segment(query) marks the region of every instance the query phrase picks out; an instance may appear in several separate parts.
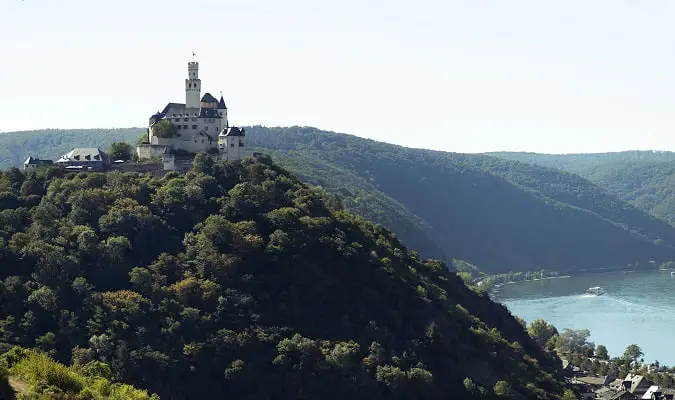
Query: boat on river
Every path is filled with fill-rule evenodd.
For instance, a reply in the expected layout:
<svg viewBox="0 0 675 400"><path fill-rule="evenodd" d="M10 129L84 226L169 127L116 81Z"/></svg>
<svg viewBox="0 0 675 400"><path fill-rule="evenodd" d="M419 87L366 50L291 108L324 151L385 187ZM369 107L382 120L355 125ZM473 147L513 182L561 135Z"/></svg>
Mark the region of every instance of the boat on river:
<svg viewBox="0 0 675 400"><path fill-rule="evenodd" d="M601 287L597 286L596 287L592 287L587 290L587 294L591 295L595 295L597 296L602 295L605 293L603 289Z"/></svg>

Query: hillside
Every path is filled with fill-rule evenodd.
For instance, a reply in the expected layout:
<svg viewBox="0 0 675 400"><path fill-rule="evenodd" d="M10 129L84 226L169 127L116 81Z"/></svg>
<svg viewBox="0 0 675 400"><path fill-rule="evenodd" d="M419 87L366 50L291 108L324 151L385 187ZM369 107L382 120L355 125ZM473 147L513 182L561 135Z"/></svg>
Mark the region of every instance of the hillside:
<svg viewBox="0 0 675 400"><path fill-rule="evenodd" d="M503 306L465 287L461 279L434 260L423 261L408 252L390 231L326 204L321 191L308 187L268 158L236 164L216 164L201 155L189 174L171 173L160 179L136 174L70 174L61 178L58 171L26 177L15 170L1 175L0 194L0 319L0 342L37 347L75 365L102 362L114 378L171 399L210 398L344 399L489 398L512 392L511 398L552 399L562 392L558 359L542 350Z"/></svg>
<svg viewBox="0 0 675 400"><path fill-rule="evenodd" d="M530 271L542 269L572 271L675 259L675 229L620 200L579 176L552 169L480 155L466 155L407 148L310 128L267 128L254 126L247 128L247 139L251 150L268 153L281 165L296 173L303 181L320 186L333 195L346 209L393 230L407 246L425 256L462 259L477 265L485 272ZM104 136L105 132L70 132L63 140L85 134L90 140ZM16 139L47 133L8 133ZM137 130L128 130L129 140L135 139Z"/></svg>
<svg viewBox="0 0 675 400"><path fill-rule="evenodd" d="M397 215L413 214L428 226L419 237L429 237L445 256L467 260L488 271L555 269L560 270L585 269L672 258L675 236L671 227L617 199L585 180L554 170L477 155L466 155L405 148L351 136L321 131L311 128L271 128L249 127L249 140L309 181L323 186L341 195L347 208L367 208L377 223L378 207L358 202L360 193L381 193L390 199L390 206L402 210ZM406 243L410 242L405 229L397 229L398 219L387 223Z"/></svg>
<svg viewBox="0 0 675 400"><path fill-rule="evenodd" d="M610 193L642 210L675 226L675 152L630 151L629 152L563 155L554 155L527 153L496 153L490 154L500 158L514 160L555 168L577 174L596 184Z"/></svg>

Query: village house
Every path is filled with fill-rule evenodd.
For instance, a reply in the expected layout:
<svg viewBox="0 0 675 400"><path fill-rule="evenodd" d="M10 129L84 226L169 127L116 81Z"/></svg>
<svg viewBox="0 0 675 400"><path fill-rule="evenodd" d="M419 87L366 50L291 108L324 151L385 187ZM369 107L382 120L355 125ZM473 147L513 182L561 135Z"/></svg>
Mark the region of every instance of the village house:
<svg viewBox="0 0 675 400"><path fill-rule="evenodd" d="M653 384L643 376L638 374L629 374L624 378L611 381L610 377L583 377L573 379L573 383L580 385L583 399L622 400L675 400L675 390L662 388ZM594 397L590 397L588 388L592 388L592 392L594 392Z"/></svg>

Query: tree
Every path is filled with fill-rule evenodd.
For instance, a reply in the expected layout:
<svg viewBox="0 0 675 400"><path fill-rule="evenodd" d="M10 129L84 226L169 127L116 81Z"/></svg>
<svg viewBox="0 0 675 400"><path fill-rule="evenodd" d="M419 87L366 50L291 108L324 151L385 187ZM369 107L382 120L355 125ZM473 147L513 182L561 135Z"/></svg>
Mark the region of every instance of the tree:
<svg viewBox="0 0 675 400"><path fill-rule="evenodd" d="M108 150L109 156L112 161L120 160L127 161L131 159L133 151L132 146L125 142L115 142L110 145Z"/></svg>
<svg viewBox="0 0 675 400"><path fill-rule="evenodd" d="M533 321L532 321L527 329L529 335L543 348L545 348L548 341L558 333L557 329L546 321L542 319L538 319Z"/></svg>
<svg viewBox="0 0 675 400"><path fill-rule="evenodd" d="M558 350L564 354L574 354L572 355L586 354L594 348L594 344L588 341L591 332L587 329L575 330L569 329L565 329L559 336L557 343Z"/></svg>
<svg viewBox="0 0 675 400"><path fill-rule="evenodd" d="M628 345L623 355L623 358L632 362L636 362L639 358L643 356L644 354L642 350L639 346L635 344Z"/></svg>
<svg viewBox="0 0 675 400"><path fill-rule="evenodd" d="M174 136L176 128L167 120L163 120L154 125L152 130L154 135L161 138L171 138Z"/></svg>
<svg viewBox="0 0 675 400"><path fill-rule="evenodd" d="M507 381L497 381L494 387L494 392L497 396L505 398L513 398L513 390Z"/></svg>
<svg viewBox="0 0 675 400"><path fill-rule="evenodd" d="M608 360L609 358L608 352L607 348L603 345L599 344L596 348L596 357L599 359L604 360Z"/></svg>

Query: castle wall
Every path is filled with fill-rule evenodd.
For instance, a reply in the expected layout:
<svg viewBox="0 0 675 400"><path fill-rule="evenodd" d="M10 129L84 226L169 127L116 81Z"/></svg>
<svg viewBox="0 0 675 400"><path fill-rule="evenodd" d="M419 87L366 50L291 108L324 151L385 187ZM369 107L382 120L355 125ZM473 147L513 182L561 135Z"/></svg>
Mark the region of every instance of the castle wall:
<svg viewBox="0 0 675 400"><path fill-rule="evenodd" d="M193 134L202 131L204 131L215 139L222 129L222 119L216 118L208 119L210 118L189 117L187 122L185 117L181 118L167 118L174 125L181 128L176 130L176 134L180 137Z"/></svg>
<svg viewBox="0 0 675 400"><path fill-rule="evenodd" d="M163 158L163 170L168 171L187 171L191 169L193 163L194 157L177 157L172 155L168 155Z"/></svg>
<svg viewBox="0 0 675 400"><path fill-rule="evenodd" d="M157 157L161 157L164 153L166 149L167 145L151 144L141 144L137 145L136 149L139 159L148 159Z"/></svg>
<svg viewBox="0 0 675 400"><path fill-rule="evenodd" d="M192 133L189 137L182 136L179 138L161 138L154 136L153 137L150 145L168 147L184 150L192 153L207 152L209 149L217 147L217 140L210 140L206 137Z"/></svg>
<svg viewBox="0 0 675 400"><path fill-rule="evenodd" d="M140 164L136 163L131 163L115 164L111 165L110 169L119 171L124 172L134 172L143 173L159 171L163 170L163 163L158 162L156 163L144 163Z"/></svg>

